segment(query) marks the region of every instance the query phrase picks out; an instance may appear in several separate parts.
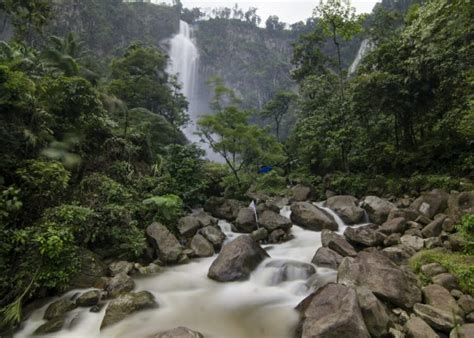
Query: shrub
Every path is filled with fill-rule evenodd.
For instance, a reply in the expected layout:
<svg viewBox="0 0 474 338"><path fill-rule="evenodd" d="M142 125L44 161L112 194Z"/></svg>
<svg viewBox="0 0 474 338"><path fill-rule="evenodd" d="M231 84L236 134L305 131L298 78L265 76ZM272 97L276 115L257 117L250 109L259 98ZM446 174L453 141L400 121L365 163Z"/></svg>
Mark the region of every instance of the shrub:
<svg viewBox="0 0 474 338"><path fill-rule="evenodd" d="M170 195L158 196L154 196L150 198L146 199L142 202L146 208L152 220L162 222L169 226L173 225L177 222L178 218L183 215L183 203L180 197L175 195L169 194Z"/></svg>
<svg viewBox="0 0 474 338"><path fill-rule="evenodd" d="M80 197L84 204L92 206L102 206L111 203L125 203L131 199L132 193L121 184L102 174L94 173L83 179L80 185Z"/></svg>
<svg viewBox="0 0 474 338"><path fill-rule="evenodd" d="M271 171L270 173L258 176L256 180L255 187L256 191L271 195L278 195L286 193L286 178L282 176L278 175L277 171Z"/></svg>

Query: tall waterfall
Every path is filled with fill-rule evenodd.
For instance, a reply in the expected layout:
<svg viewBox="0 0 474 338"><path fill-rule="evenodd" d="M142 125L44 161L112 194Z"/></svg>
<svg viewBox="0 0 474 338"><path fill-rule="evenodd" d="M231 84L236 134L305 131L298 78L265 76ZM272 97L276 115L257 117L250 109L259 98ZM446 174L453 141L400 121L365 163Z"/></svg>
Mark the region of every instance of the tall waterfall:
<svg viewBox="0 0 474 338"><path fill-rule="evenodd" d="M367 53L371 51L372 50L374 46L373 42L368 39L364 39L361 44L357 53L356 57L353 62L349 68L348 74L349 76L355 73L360 63Z"/></svg>

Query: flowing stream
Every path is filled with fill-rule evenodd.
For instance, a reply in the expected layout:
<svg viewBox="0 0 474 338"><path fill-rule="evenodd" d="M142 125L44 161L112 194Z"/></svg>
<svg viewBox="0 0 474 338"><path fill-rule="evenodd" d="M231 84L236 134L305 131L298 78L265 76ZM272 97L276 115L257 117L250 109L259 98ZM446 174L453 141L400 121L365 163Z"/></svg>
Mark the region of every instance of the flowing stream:
<svg viewBox="0 0 474 338"><path fill-rule="evenodd" d="M356 56L353 62L349 68L348 73L349 76L355 73L362 60L370 51L374 49L374 43L368 39L365 39L362 41Z"/></svg>
<svg viewBox="0 0 474 338"><path fill-rule="evenodd" d="M309 276L300 269L283 269L280 262L296 262L310 263L313 256L321 244L320 232L309 231L297 226L292 226L291 232L294 238L286 243L264 246L271 257L262 262L247 281L227 283L218 283L207 278L208 269L217 255L207 258L193 260L187 264L169 267L157 275L135 278L136 286L135 291L147 290L155 295L159 308L138 312L115 325L102 331L99 330L106 306L98 313L92 313L86 308L79 308L68 313L69 320L63 330L47 337L76 338L114 337L119 338L132 337L136 338L149 337L156 333L180 326L184 326L201 333L207 338L290 338L298 322L298 314L294 309L297 304L313 291L311 286L327 280L334 280L337 274L334 270L316 267L316 274ZM42 318L47 305L32 314L16 337L29 337L35 329L45 322ZM232 232L230 224L220 220L219 225L226 235L228 242L241 234ZM329 209L323 208L334 216L339 226L339 233L343 233L346 227L340 218ZM291 212L288 206L281 210L282 215L289 217ZM281 277L284 272L287 278L283 282ZM69 292L71 296L80 290Z"/></svg>

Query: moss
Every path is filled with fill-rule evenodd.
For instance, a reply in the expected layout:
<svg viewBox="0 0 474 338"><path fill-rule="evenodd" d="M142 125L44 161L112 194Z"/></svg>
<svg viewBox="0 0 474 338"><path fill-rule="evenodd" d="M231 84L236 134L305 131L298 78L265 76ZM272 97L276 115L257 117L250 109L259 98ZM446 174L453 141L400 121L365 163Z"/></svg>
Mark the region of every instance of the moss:
<svg viewBox="0 0 474 338"><path fill-rule="evenodd" d="M422 265L433 263L439 263L444 267L452 274L458 278L462 291L470 294L474 294L474 255L463 253L455 253L447 251L444 249L434 249L432 250L425 250L418 253L410 259L410 265L414 271L418 274L422 283L427 284L430 282L429 277L423 274L420 269Z"/></svg>

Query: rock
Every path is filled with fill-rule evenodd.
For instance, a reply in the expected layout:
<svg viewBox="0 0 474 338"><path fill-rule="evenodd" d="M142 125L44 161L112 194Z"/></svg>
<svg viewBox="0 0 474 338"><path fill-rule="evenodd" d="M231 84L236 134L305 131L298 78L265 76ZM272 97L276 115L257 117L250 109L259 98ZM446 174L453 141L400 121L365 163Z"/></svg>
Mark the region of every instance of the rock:
<svg viewBox="0 0 474 338"><path fill-rule="evenodd" d="M276 229L269 234L268 241L271 243L279 243L285 241L285 240L287 237L287 235L285 231L281 229Z"/></svg>
<svg viewBox="0 0 474 338"><path fill-rule="evenodd" d="M267 239L268 235L268 233L267 229L263 228L260 228L252 232L251 237L257 242Z"/></svg>
<svg viewBox="0 0 474 338"><path fill-rule="evenodd" d="M406 336L402 331L394 328L390 328L389 331L389 337L396 338L405 338Z"/></svg>
<svg viewBox="0 0 474 338"><path fill-rule="evenodd" d="M241 208L239 211L235 222L235 226L238 232L245 233L250 233L258 229L254 210L253 210L249 208Z"/></svg>
<svg viewBox="0 0 474 338"><path fill-rule="evenodd" d="M298 202L291 205L291 221L296 224L300 226L309 230L316 231L320 231L326 229L336 231L338 230L338 226L332 215L308 202Z"/></svg>
<svg viewBox="0 0 474 338"><path fill-rule="evenodd" d="M46 320L50 320L54 318L64 316L65 313L70 311L76 308L77 307L75 303L69 299L66 298L62 298L50 304L47 308L44 314L44 319Z"/></svg>
<svg viewBox="0 0 474 338"><path fill-rule="evenodd" d="M166 227L159 223L155 222L146 228L146 233L150 238L152 243L155 248L158 257L162 262L167 263L174 263L178 262L182 254L183 250L179 242L176 238Z"/></svg>
<svg viewBox="0 0 474 338"><path fill-rule="evenodd" d="M351 256L353 257L357 255L357 253L352 245L347 242L344 237L330 230L324 229L321 233L321 241L323 246L335 251L343 257L347 256Z"/></svg>
<svg viewBox="0 0 474 338"><path fill-rule="evenodd" d="M133 268L133 263L132 263L125 261L116 261L118 262L114 262L109 265L109 270L111 277L115 276L119 274L129 274L130 272Z"/></svg>
<svg viewBox="0 0 474 338"><path fill-rule="evenodd" d="M384 246L393 246L399 244L400 244L400 240L401 236L399 233L394 233L385 238L384 243L383 241Z"/></svg>
<svg viewBox="0 0 474 338"><path fill-rule="evenodd" d="M269 268L277 269L278 273L273 275L272 285L276 285L282 282L298 280L305 280L316 273L316 270L313 265L297 261L285 260L274 260L269 262L264 267Z"/></svg>
<svg viewBox="0 0 474 338"><path fill-rule="evenodd" d="M257 208L257 213L260 218L264 211L271 211L278 214L280 213L280 209L281 207L277 205L270 201L266 201L266 202L258 204L256 210Z"/></svg>
<svg viewBox="0 0 474 338"><path fill-rule="evenodd" d="M390 220L383 223L379 230L380 231L385 234L389 235L394 233L398 233L403 234L406 228L406 220L403 218L395 218Z"/></svg>
<svg viewBox="0 0 474 338"><path fill-rule="evenodd" d="M426 322L421 319L417 317L413 317L408 320L405 326L406 331L409 338L439 338L439 336Z"/></svg>
<svg viewBox="0 0 474 338"><path fill-rule="evenodd" d="M456 299L459 299L461 296L465 295L459 290L454 289L450 291L451 295Z"/></svg>
<svg viewBox="0 0 474 338"><path fill-rule="evenodd" d="M420 224L424 226L425 226L432 222L433 221L429 218L423 215L420 215L415 221L415 222Z"/></svg>
<svg viewBox="0 0 474 338"><path fill-rule="evenodd" d="M104 317L101 324L101 329L114 324L122 320L132 313L142 310L154 308L158 306L153 295L147 291L143 291L136 293L129 293L123 294L109 303L106 309Z"/></svg>
<svg viewBox="0 0 474 338"><path fill-rule="evenodd" d="M463 295L459 297L458 303L459 305L465 313L469 313L474 312L474 299L472 296L468 295Z"/></svg>
<svg viewBox="0 0 474 338"><path fill-rule="evenodd" d="M220 253L211 266L208 273L208 277L217 281L224 282L242 280L247 279L252 271L257 267L259 263L269 256L250 236L243 235L224 245Z"/></svg>
<svg viewBox="0 0 474 338"><path fill-rule="evenodd" d="M425 248L427 249L431 249L441 247L444 245L439 237L432 237L430 238L425 239L424 244Z"/></svg>
<svg viewBox="0 0 474 338"><path fill-rule="evenodd" d="M385 307L374 295L370 290L364 287L360 287L356 289L359 305L362 312L363 318L368 330L372 337L380 337L384 335L388 332L388 326L390 321L389 316Z"/></svg>
<svg viewBox="0 0 474 338"><path fill-rule="evenodd" d="M188 215L179 219L178 222L177 228L180 234L185 237L190 238L202 227L202 224L200 223L198 218L197 218L192 215Z"/></svg>
<svg viewBox="0 0 474 338"><path fill-rule="evenodd" d="M442 266L438 263L431 263L423 265L422 265L420 269L422 273L428 277L433 277L433 276L441 274L447 272L447 270Z"/></svg>
<svg viewBox="0 0 474 338"><path fill-rule="evenodd" d="M447 216L443 215L441 216L436 218L426 226L423 228L422 233L425 238L434 237L441 235L443 223L446 217Z"/></svg>
<svg viewBox="0 0 474 338"><path fill-rule="evenodd" d="M457 327L452 330L449 336L449 338L470 338L474 337L474 324L465 324L458 327Z"/></svg>
<svg viewBox="0 0 474 338"><path fill-rule="evenodd" d="M406 311L400 308L394 308L393 310L392 308L392 313L398 316L398 323L402 324L403 326L410 318L410 317Z"/></svg>
<svg viewBox="0 0 474 338"><path fill-rule="evenodd" d="M335 212L345 223L350 225L359 223L363 220L364 216L364 210L358 206L358 201L355 197L351 196L334 196L327 199L325 206L329 208Z"/></svg>
<svg viewBox="0 0 474 338"><path fill-rule="evenodd" d="M458 281L456 277L448 273L443 273L432 277L432 280L435 285L436 284L440 285L449 290L455 289L459 289L459 286Z"/></svg>
<svg viewBox="0 0 474 338"><path fill-rule="evenodd" d="M386 221L391 210L397 208L393 204L387 201L375 196L368 196L363 199L361 203L361 207L365 209L369 217L370 221L380 225Z"/></svg>
<svg viewBox="0 0 474 338"><path fill-rule="evenodd" d="M264 227L270 232L277 229L282 229L286 231L290 229L292 226L292 222L287 218L273 211L269 210L264 210L259 219L259 224Z"/></svg>
<svg viewBox="0 0 474 338"><path fill-rule="evenodd" d="M347 227L344 232L344 236L348 241L350 243L356 245L361 245L371 247L380 245L383 241L383 236L379 236L382 234L377 232L378 226L374 224L371 224L358 227Z"/></svg>
<svg viewBox="0 0 474 338"><path fill-rule="evenodd" d="M446 217L443 222L442 229L444 231L450 233L454 232L456 229L456 224L451 217Z"/></svg>
<svg viewBox="0 0 474 338"><path fill-rule="evenodd" d="M292 196L293 201L297 201L297 202L310 200L311 198L312 191L310 187L299 184L291 188L292 193L293 197Z"/></svg>
<svg viewBox="0 0 474 338"><path fill-rule="evenodd" d="M206 200L204 207L204 211L211 213L212 216L229 221L233 221L236 219L240 209L244 207L244 203L236 200L217 197L212 197Z"/></svg>
<svg viewBox="0 0 474 338"><path fill-rule="evenodd" d="M449 242L450 248L454 251L461 251L463 250L470 245L470 242L466 241L459 233L457 233L449 235Z"/></svg>
<svg viewBox="0 0 474 338"><path fill-rule="evenodd" d="M447 193L441 190L436 189L428 193L425 193L414 201L410 206L410 209L414 210L431 219L437 214L443 212L447 208L448 204L447 204L449 196Z"/></svg>
<svg viewBox="0 0 474 338"><path fill-rule="evenodd" d="M82 307L90 307L96 305L97 305L101 298L101 292L98 290L92 290L86 292L79 296L76 300L76 305Z"/></svg>
<svg viewBox="0 0 474 338"><path fill-rule="evenodd" d="M214 255L214 248L212 244L203 236L199 234L196 234L193 238L191 242L191 247L196 255L196 256L201 257L209 257L213 255Z"/></svg>
<svg viewBox="0 0 474 338"><path fill-rule="evenodd" d="M148 264L150 265L144 266L140 266L142 265L136 266L137 271L142 275L147 275L156 274L160 272L162 268L158 264L152 263Z"/></svg>
<svg viewBox="0 0 474 338"><path fill-rule="evenodd" d="M409 235L405 235L400 238L401 245L402 244L414 249L416 251L420 251L424 246L424 241L422 238L415 236Z"/></svg>
<svg viewBox="0 0 474 338"><path fill-rule="evenodd" d="M449 196L448 203L448 213L450 217L455 223L459 223L463 215L470 214L474 213L474 191L470 191L466 192L462 192L458 194L453 194Z"/></svg>
<svg viewBox="0 0 474 338"><path fill-rule="evenodd" d="M404 218L408 221L414 221L418 218L419 214L416 212L412 210L408 209L392 209L389 214L387 220L390 220L396 218Z"/></svg>
<svg viewBox="0 0 474 338"><path fill-rule="evenodd" d="M356 292L351 288L338 284L330 283L321 288L303 300L296 308L301 314L301 338L318 337L338 337L342 338L355 337L362 338L371 337L364 322L361 311L359 307Z"/></svg>
<svg viewBox="0 0 474 338"><path fill-rule="evenodd" d="M431 306L449 313L455 313L463 318L464 312L458 305L456 301L447 289L439 285L433 284L427 286L422 289L424 301L424 303Z"/></svg>
<svg viewBox="0 0 474 338"><path fill-rule="evenodd" d="M431 327L436 330L439 330L444 332L448 332L457 324L464 322L462 318L451 313L436 308L429 305L421 304L414 304L414 312Z"/></svg>
<svg viewBox="0 0 474 338"><path fill-rule="evenodd" d="M102 262L99 256L88 250L83 248L80 248L77 255L80 261L78 271L71 277L68 288L73 289L89 288L94 287L101 288L104 284L104 276L107 276L108 269L106 264Z"/></svg>
<svg viewBox="0 0 474 338"><path fill-rule="evenodd" d="M159 333L158 334L153 337L155 338L204 338L204 337L201 333L193 331L187 328L183 327L177 327L179 328L174 328L174 329Z"/></svg>
<svg viewBox="0 0 474 338"><path fill-rule="evenodd" d="M399 265L404 264L408 261L411 256L415 253L414 250L407 247L403 245L397 245L395 246L387 247L380 252L389 258L395 263Z"/></svg>
<svg viewBox="0 0 474 338"><path fill-rule="evenodd" d="M199 230L199 234L203 235L208 241L212 243L212 244L216 250L219 250L221 247L226 238L225 234L219 228L212 226L208 226Z"/></svg>
<svg viewBox="0 0 474 338"><path fill-rule="evenodd" d="M338 270L338 283L350 286L364 286L371 290L377 297L392 304L406 308L410 308L416 303L421 302L421 291L418 286L416 276L405 271L400 268L387 257L380 253L376 252L360 252L355 259L344 258Z"/></svg>
<svg viewBox="0 0 474 338"><path fill-rule="evenodd" d="M135 283L131 277L125 274L119 274L109 280L105 289L108 295L109 296L113 298L121 294L122 293L128 292L133 290L135 286Z"/></svg>
<svg viewBox="0 0 474 338"><path fill-rule="evenodd" d="M466 322L470 323L474 323L474 312L470 312L472 313L467 314L465 318L466 320Z"/></svg>
<svg viewBox="0 0 474 338"><path fill-rule="evenodd" d="M324 247L320 247L316 252L311 262L316 265L322 267L329 268L337 270L338 266L341 264L343 257L336 252L328 248Z"/></svg>
<svg viewBox="0 0 474 338"><path fill-rule="evenodd" d="M60 331L64 325L65 323L65 318L64 316L60 316L51 319L45 323L40 326L35 330L33 335L44 335Z"/></svg>

